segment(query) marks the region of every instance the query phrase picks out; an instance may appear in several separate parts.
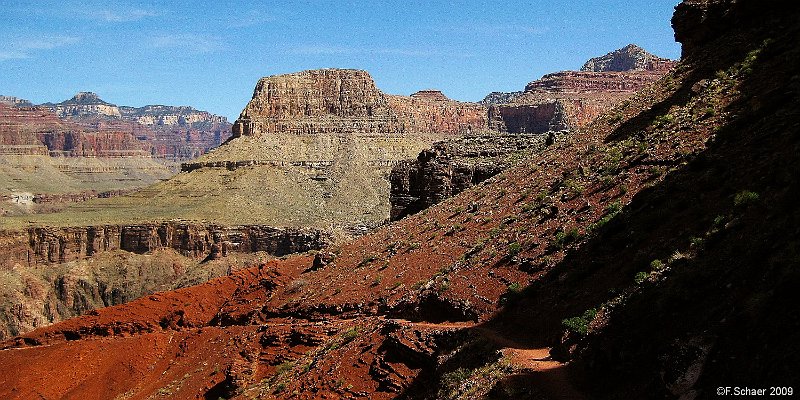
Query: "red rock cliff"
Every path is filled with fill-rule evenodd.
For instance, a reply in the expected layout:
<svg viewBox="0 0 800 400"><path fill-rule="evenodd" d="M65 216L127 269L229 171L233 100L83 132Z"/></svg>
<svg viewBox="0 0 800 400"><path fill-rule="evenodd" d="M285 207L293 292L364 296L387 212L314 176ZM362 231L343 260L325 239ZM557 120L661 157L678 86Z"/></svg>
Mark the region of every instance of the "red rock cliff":
<svg viewBox="0 0 800 400"><path fill-rule="evenodd" d="M257 84L252 98L233 128L234 136L249 135L258 132L265 132L297 134L391 134L430 132L457 134L484 128L486 124L485 109L476 104L451 101L442 95L431 96L420 94L411 97L386 95L377 88L372 78L366 71L334 69L323 69L262 78Z"/></svg>

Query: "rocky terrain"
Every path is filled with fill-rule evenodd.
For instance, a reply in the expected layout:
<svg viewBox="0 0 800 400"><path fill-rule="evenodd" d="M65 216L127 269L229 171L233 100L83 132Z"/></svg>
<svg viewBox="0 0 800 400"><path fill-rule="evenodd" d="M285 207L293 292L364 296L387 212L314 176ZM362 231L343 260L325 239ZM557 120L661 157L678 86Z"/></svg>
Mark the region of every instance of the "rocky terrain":
<svg viewBox="0 0 800 400"><path fill-rule="evenodd" d="M411 160L399 163L392 170L390 181L391 220L396 220L424 209L458 193L510 167L518 160L528 158L571 130L584 126L594 118L655 81L675 66L675 62L652 55L636 45L632 44L603 56L589 59L580 72L567 71L550 74L528 84L524 91L507 93L493 92L480 103L488 107L488 117L491 129L507 134L485 134L436 144L420 153L415 162Z"/></svg>
<svg viewBox="0 0 800 400"><path fill-rule="evenodd" d="M115 226L96 226L81 228L31 228L24 232L2 232L0 254L2 288L0 292L0 338L15 335L77 315L95 308L120 304L160 290L167 290L202 282L228 273L243 261L305 252L321 248L330 243L330 239L318 231L307 229L280 229L264 226L206 226L181 222L170 222L158 224Z"/></svg>
<svg viewBox="0 0 800 400"><path fill-rule="evenodd" d="M672 23L683 46L682 62L663 78L534 157L432 207L349 243L317 253L254 265L200 285L151 296L49 326L4 342L0 354L0 396L6 398L59 397L118 398L485 398L710 398L724 382L749 387L794 386L800 354L796 349L798 262L800 212L797 208L800 124L798 109L800 53L795 45L800 11L792 1L686 0L678 6Z"/></svg>
<svg viewBox="0 0 800 400"><path fill-rule="evenodd" d="M582 66L581 71L602 72L606 72L615 71L619 72L630 71L668 71L677 64L672 60L661 58L649 53L640 47L634 44L630 44L622 48L609 53L603 56L590 59Z"/></svg>
<svg viewBox="0 0 800 400"><path fill-rule="evenodd" d="M226 225L257 224L276 226L311 226L345 235L358 234L381 223L389 217L389 171L395 162L412 158L435 141L471 133L479 133L488 129L486 109L479 104L450 101L440 91L428 90L409 96L386 95L377 88L369 74L363 71L328 69L262 78L257 84L253 97L233 127L234 138L214 151L183 165L181 174L128 196L90 201L57 214L36 216L38 225L77 226L87 224L130 224L132 215L138 222L177 218L192 220L207 220ZM25 225L22 220L9 219L6 226L17 227Z"/></svg>
<svg viewBox="0 0 800 400"><path fill-rule="evenodd" d="M62 121L44 107L17 106L11 107L0 103L0 190L0 211L3 216L45 211L50 207L57 207L62 202L80 201L91 198L112 196L137 187L142 187L168 177L174 173L168 167L152 158L146 146L129 132L110 129L106 130L86 129L68 121Z"/></svg>
<svg viewBox="0 0 800 400"><path fill-rule="evenodd" d="M489 134L477 136L468 136L435 143L430 149L423 150L415 160L404 160L395 165L392 169L390 177L390 198L391 208L390 219L394 221L427 208L459 193L513 166L520 161L530 158L547 147L565 138L569 131L559 131L546 134Z"/></svg>

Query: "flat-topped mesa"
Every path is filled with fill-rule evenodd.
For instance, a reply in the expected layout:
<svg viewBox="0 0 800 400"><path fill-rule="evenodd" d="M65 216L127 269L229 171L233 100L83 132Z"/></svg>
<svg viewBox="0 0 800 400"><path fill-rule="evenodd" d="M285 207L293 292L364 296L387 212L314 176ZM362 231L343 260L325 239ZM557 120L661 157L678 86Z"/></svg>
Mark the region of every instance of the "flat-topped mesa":
<svg viewBox="0 0 800 400"><path fill-rule="evenodd" d="M592 58L585 63L580 71L601 72L610 72L614 71L618 72L631 71L667 71L676 65L675 61L659 57L652 54L634 44L629 44L623 48L614 51L600 57Z"/></svg>
<svg viewBox="0 0 800 400"><path fill-rule="evenodd" d="M443 94L432 91L422 91L411 97L386 95L377 88L372 78L366 71L346 69L320 69L262 78L257 84L252 98L233 127L234 136L249 136L257 133L318 134L398 134L435 131L439 133L458 134L485 127L485 109L479 105L448 100Z"/></svg>
<svg viewBox="0 0 800 400"><path fill-rule="evenodd" d="M424 99L438 101L449 101L450 99L445 96L440 90L430 89L425 90L421 90L411 95L412 98L419 99Z"/></svg>
<svg viewBox="0 0 800 400"><path fill-rule="evenodd" d="M156 125L156 126L207 127L214 125L228 125L228 121L225 117L212 114L206 111L198 110L188 106L179 106L147 105L140 108L124 106L119 107L123 119L136 122L143 125L151 126Z"/></svg>
<svg viewBox="0 0 800 400"><path fill-rule="evenodd" d="M393 118L385 95L377 89L373 80L367 72L358 70L322 69L260 78L257 84L252 98L234 125L233 132L234 136L249 135L260 132L278 132L299 134L332 133L347 131L366 133L386 131Z"/></svg>

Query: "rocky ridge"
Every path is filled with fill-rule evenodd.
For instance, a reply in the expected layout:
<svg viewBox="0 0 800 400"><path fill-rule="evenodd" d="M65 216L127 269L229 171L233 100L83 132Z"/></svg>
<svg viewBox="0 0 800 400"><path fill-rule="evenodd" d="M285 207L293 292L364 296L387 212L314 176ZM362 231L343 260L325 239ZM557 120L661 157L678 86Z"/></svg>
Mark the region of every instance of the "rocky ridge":
<svg viewBox="0 0 800 400"><path fill-rule="evenodd" d="M390 179L391 220L396 220L429 207L474 185L512 166L514 160L530 157L569 131L586 125L597 116L654 82L675 66L676 62L656 57L633 44L604 56L592 59L585 63L598 71L566 71L549 74L528 84L524 91L508 93L493 92L480 103L488 107L489 125L496 131L513 133L504 135L485 135L435 144L433 148L422 151L415 161L404 161L393 167Z"/></svg>
<svg viewBox="0 0 800 400"><path fill-rule="evenodd" d="M630 44L622 48L609 53L603 56L590 59L582 66L581 71L602 72L608 72L615 71L619 72L639 70L640 71L667 71L674 67L676 62L671 60L655 56L634 44Z"/></svg>
<svg viewBox="0 0 800 400"><path fill-rule="evenodd" d="M226 118L185 106L148 105L141 107L118 106L102 100L95 92L80 92L72 98L59 103L46 103L41 106L51 110L60 118L73 122L85 127L102 131L113 129L130 132L139 140L144 142L154 157L178 161L183 161L195 158L213 148L217 147L229 137L231 125Z"/></svg>

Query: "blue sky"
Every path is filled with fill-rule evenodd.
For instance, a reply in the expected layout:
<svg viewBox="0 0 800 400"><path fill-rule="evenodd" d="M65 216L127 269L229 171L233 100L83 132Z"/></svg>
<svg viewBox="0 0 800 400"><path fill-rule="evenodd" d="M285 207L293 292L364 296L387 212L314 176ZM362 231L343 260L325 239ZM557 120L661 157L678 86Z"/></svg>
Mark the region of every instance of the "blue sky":
<svg viewBox="0 0 800 400"><path fill-rule="evenodd" d="M121 105L141 106L148 104L190 105L235 119L250 98L259 77L316 68L354 68L367 70L385 93L408 95L420 89L440 88L449 98L476 102L490 92L523 90L525 84L550 72L579 68L587 60L633 42L662 57L679 58L681 46L674 41L669 19L678 0L498 1L325 1L136 1L34 1L0 0L0 94L24 97L36 103L63 101L79 91L96 91L104 100Z"/></svg>

